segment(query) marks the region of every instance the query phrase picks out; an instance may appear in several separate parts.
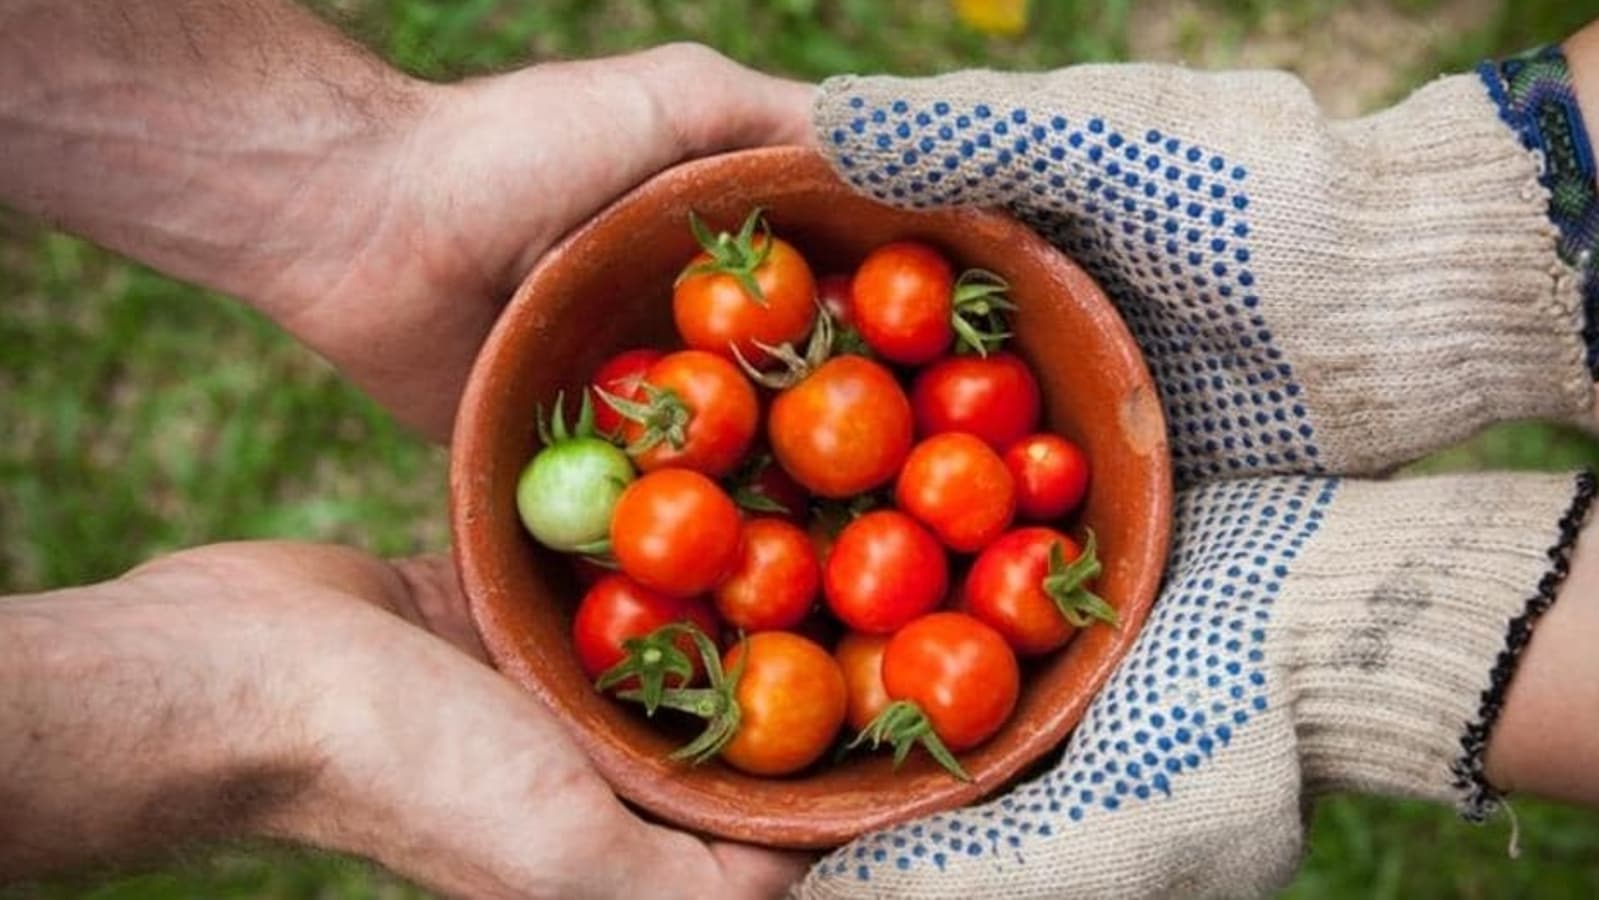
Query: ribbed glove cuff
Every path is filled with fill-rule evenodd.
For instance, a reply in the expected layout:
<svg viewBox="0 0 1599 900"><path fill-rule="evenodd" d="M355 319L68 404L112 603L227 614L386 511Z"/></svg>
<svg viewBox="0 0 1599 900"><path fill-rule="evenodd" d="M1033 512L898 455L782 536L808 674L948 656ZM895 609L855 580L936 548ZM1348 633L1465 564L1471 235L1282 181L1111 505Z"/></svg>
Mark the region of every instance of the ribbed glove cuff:
<svg viewBox="0 0 1599 900"><path fill-rule="evenodd" d="M1339 790L1404 795L1454 803L1469 817L1480 818L1498 797L1482 776L1482 755L1522 649L1566 574L1569 554L1593 497L1594 479L1584 476L1509 475L1435 477L1385 484L1345 482L1327 512L1323 532L1295 566L1281 602L1282 616L1273 642L1288 668L1289 696L1308 791Z"/></svg>

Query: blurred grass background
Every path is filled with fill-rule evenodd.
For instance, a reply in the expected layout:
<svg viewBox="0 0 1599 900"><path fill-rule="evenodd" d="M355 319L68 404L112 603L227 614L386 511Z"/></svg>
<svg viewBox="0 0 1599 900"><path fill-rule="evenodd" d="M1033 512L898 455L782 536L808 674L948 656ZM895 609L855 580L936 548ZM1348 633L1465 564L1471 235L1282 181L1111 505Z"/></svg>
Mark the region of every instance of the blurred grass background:
<svg viewBox="0 0 1599 900"><path fill-rule="evenodd" d="M348 541L388 554L442 547L446 541L443 452L418 442L263 319L218 296L173 282L84 243L0 213L0 592L40 589L109 577L154 554L203 541L280 536ZM700 40L752 65L808 78L844 71L934 72L969 66L1050 67L1088 60L1182 60L1199 66L1276 66L1300 72L1329 109L1345 115L1373 109L1440 71L1463 69L1481 58L1559 39L1599 13L1597 0L1176 0L1172 2L1034 0L1027 29L1013 36L983 34L961 24L946 0L321 0L315 4L398 65L428 78L451 78L531 61L619 52L669 40ZM1340 796L1320 805L1307 862L1288 897L1599 897L1599 815L1519 801L1522 858L1507 859L1508 825L1502 817L1482 828L1465 825L1447 811L1412 803ZM373 898L421 896L421 892L358 861L269 846L194 852L159 870L121 877L90 875L6 891L5 896L144 898L204 897ZM1530 424L1505 426L1421 464L1422 469L1594 467L1599 447L1571 428Z"/></svg>

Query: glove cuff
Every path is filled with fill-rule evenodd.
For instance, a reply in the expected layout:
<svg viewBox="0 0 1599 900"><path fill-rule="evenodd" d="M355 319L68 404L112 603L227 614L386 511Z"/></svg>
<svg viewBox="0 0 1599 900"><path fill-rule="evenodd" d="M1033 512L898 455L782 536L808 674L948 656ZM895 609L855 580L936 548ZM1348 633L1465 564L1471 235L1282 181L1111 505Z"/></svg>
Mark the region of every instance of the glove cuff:
<svg viewBox="0 0 1599 900"><path fill-rule="evenodd" d="M1261 282L1295 285L1294 296L1263 295L1262 308L1302 384L1325 471L1379 473L1470 436L1492 423L1527 418L1572 419L1589 409L1593 394L1581 336L1583 317L1577 273L1555 252L1560 233L1547 214L1549 194L1540 183L1537 161L1499 120L1479 81L1470 75L1436 79L1396 106L1366 118L1330 125L1325 174L1298 177L1301 211L1278 204L1280 216L1325 216L1322 241L1304 241L1260 254ZM1313 226L1303 223L1273 231L1303 234Z"/></svg>
<svg viewBox="0 0 1599 900"><path fill-rule="evenodd" d="M1456 804L1468 818L1479 819L1495 806L1499 795L1483 778L1482 757L1521 654L1539 617L1549 607L1566 574L1571 546L1587 516L1594 493L1593 477L1514 475L1436 477L1384 484L1345 482L1327 512L1323 533L1298 562L1284 598L1289 690L1306 787L1313 793L1341 790L1417 797Z"/></svg>

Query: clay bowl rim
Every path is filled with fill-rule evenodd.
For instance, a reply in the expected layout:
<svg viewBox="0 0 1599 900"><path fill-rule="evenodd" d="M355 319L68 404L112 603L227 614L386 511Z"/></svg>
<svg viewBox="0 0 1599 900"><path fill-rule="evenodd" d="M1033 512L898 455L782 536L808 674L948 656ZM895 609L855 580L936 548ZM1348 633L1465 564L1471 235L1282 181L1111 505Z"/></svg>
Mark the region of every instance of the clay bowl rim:
<svg viewBox="0 0 1599 900"><path fill-rule="evenodd" d="M490 392L511 348L504 346L518 316L537 315L534 297L549 281L560 285L573 250L605 232L608 223L641 204L648 208L674 196L683 183L716 184L719 175L746 165L821 169L836 182L836 175L816 151L801 146L735 151L681 164L658 174L618 199L543 255L508 302L476 358L462 396L452 441L449 486L453 556L475 629L499 672L536 696L555 715L618 794L647 813L698 832L741 841L796 848L819 848L840 844L859 834L935 812L965 806L997 791L1066 738L1130 648L1156 599L1169 549L1174 497L1169 446L1159 396L1135 341L1103 290L1074 262L1021 223L999 211L969 207L942 209L937 214L968 223L1002 224L1020 249L1046 257L1100 337L1110 342L1106 349L1143 395L1141 432L1155 467L1140 503L1146 512L1150 537L1139 548L1142 558L1134 560L1133 585L1121 607L1124 626L1092 666L1089 688L1030 722L1001 752L988 754L970 783L946 777L915 796L902 791L874 805L872 811L848 822L818 819L786 810L729 809L679 779L638 777L639 748L606 741L587 728L576 726L563 711L567 702L550 689L512 638L483 624L492 611L495 563L487 549L491 517L482 507L493 499L474 497L472 472L491 458L497 411ZM1118 418L1118 428L1127 431L1126 418Z"/></svg>

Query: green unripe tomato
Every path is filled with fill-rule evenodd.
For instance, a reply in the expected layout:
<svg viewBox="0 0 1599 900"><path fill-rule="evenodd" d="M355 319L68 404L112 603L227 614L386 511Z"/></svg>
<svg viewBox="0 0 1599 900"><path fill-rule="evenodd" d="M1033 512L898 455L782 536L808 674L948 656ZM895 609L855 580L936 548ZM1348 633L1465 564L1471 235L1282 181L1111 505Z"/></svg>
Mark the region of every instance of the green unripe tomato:
<svg viewBox="0 0 1599 900"><path fill-rule="evenodd" d="M635 467L624 451L594 434L592 407L585 393L576 429L567 430L558 397L553 418L547 423L541 422L540 432L546 446L536 454L518 478L517 507L524 525L537 541L560 552L601 553L607 549L610 523L616 502L636 474Z"/></svg>
<svg viewBox="0 0 1599 900"><path fill-rule="evenodd" d="M561 552L591 552L608 537L613 508L625 488L635 477L633 464L622 450L601 438L572 438L546 448L536 455L520 475L517 492L517 505L522 521L534 538L546 546Z"/></svg>

